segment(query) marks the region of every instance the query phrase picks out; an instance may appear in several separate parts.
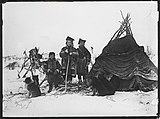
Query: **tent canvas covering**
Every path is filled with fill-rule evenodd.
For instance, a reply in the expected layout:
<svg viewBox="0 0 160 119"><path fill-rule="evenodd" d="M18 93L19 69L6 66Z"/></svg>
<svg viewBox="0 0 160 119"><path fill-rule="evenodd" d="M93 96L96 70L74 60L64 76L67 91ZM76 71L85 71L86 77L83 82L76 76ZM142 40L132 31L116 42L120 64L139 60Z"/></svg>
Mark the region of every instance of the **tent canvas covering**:
<svg viewBox="0 0 160 119"><path fill-rule="evenodd" d="M107 95L114 94L116 90L130 91L137 90L148 91L153 90L156 86L157 88L157 81L151 80L153 71L156 75L158 70L157 68L149 58L147 55L144 51L144 47L137 44L136 41L133 36L130 23L131 17L130 19L130 14L127 14L126 18L124 18L122 12L121 13L123 20L120 27L115 33L107 45L103 48L102 52L95 60L95 62L92 67L88 75L88 79L91 79L91 83L94 89L96 89L99 95ZM125 36L121 37L124 33L125 33Z"/></svg>
<svg viewBox="0 0 160 119"><path fill-rule="evenodd" d="M158 70L156 66L152 62L144 51L144 47L137 44L136 41L133 36L131 28L130 15L128 12L126 18L123 17L122 11L120 11L122 16L123 20L120 27L115 33L107 45L103 48L102 52L96 59L88 75L88 79L91 79L91 83L93 88L97 90L97 91L100 96L114 94L116 90L130 91L137 90L148 91L152 90L157 87L157 81L155 80L151 80L151 79L153 72L158 75ZM121 37L123 36L125 32L125 36Z"/></svg>
<svg viewBox="0 0 160 119"><path fill-rule="evenodd" d="M144 47L138 45L132 35L126 35L126 36L121 38L115 39L108 43L109 44L105 47L104 48L101 54L101 55L96 58L96 64L100 66L104 73L105 72L109 72L116 76L117 76L122 79L128 79L134 76L135 75L139 75L145 77L149 76L150 74L151 69L155 71L156 73L156 67L149 58L144 51Z"/></svg>
<svg viewBox="0 0 160 119"><path fill-rule="evenodd" d="M139 90L148 91L153 90L157 85L157 81L151 80L150 79L153 73L152 72L153 70L156 74L157 72L157 68L152 62L149 58L144 51L144 47L138 45L132 35L126 35L126 36L112 40L103 48L102 52L96 59L94 65L93 65L91 70L89 73L89 75L92 80L92 84L94 88L96 88L99 93L99 95L103 95L114 94L116 90L131 91L141 89Z"/></svg>

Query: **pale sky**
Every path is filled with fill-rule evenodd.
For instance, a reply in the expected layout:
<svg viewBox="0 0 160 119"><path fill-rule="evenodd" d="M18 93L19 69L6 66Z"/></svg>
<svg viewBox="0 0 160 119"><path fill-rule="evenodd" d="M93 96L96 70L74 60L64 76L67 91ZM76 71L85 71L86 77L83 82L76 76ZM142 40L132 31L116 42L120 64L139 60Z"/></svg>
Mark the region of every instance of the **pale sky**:
<svg viewBox="0 0 160 119"><path fill-rule="evenodd" d="M25 2L11 2L3 4L2 14L3 22L3 56L11 55L15 55L22 56L22 54L25 49L28 51L36 46L40 48L40 53L53 51L56 53L60 52L61 48L65 46L65 40L68 35L75 39L74 46L77 48L78 39L81 38L86 40L86 46L89 50L92 45L95 54L100 54L105 45L106 45L116 31L120 26L119 21L123 21L120 12L121 9L125 17L127 13L130 13L132 22L131 27L133 35L136 40L137 44L144 46L149 45L152 49L156 55L158 51L158 29L157 24L158 20L157 1L140 2L135 2Z"/></svg>

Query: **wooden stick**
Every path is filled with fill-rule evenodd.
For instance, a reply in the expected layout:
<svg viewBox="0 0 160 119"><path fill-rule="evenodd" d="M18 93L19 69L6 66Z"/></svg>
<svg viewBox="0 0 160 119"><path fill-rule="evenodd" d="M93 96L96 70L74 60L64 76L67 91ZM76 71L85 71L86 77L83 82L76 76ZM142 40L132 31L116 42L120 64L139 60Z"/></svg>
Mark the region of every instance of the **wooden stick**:
<svg viewBox="0 0 160 119"><path fill-rule="evenodd" d="M67 79L68 75L69 65L70 61L69 63L70 57L68 54L68 59L66 72L65 81L65 91L64 92L68 91L67 90Z"/></svg>
<svg viewBox="0 0 160 119"><path fill-rule="evenodd" d="M27 60L26 59L22 65L22 67L20 71L18 71L18 78L20 78L20 74L24 67L26 62L30 59L28 57Z"/></svg>
<svg viewBox="0 0 160 119"><path fill-rule="evenodd" d="M45 77L39 85L39 88L43 83L43 82L47 80Z"/></svg>
<svg viewBox="0 0 160 119"><path fill-rule="evenodd" d="M26 77L27 73L31 70L27 70L25 74L24 73L23 78ZM32 66L30 65L28 69Z"/></svg>
<svg viewBox="0 0 160 119"><path fill-rule="evenodd" d="M118 32L119 32L120 28L114 33L114 34L110 40L110 41L113 40L113 39Z"/></svg>
<svg viewBox="0 0 160 119"><path fill-rule="evenodd" d="M122 18L124 19L122 20L125 20L123 14L121 10L120 10Z"/></svg>

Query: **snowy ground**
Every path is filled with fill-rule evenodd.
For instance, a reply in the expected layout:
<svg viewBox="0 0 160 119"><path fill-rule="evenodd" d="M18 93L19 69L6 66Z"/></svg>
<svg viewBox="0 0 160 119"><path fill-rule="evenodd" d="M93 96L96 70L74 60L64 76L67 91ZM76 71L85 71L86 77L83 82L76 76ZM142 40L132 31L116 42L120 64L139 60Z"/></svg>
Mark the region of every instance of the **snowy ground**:
<svg viewBox="0 0 160 119"><path fill-rule="evenodd" d="M141 92L137 91L133 92L116 92L115 95L109 96L97 97L99 96L89 96L83 93L79 92L63 94L54 94L54 90L50 95L41 96L36 98L28 99L25 94L23 95L21 94L12 96L14 95L12 94L18 93L22 93L27 92L23 81L25 79L17 79L17 71L18 69L13 70L3 69L3 107L2 105L3 111L3 116L6 117L20 117L24 116L31 117L43 117L66 116L156 116L156 115L158 111L158 91L157 89L153 91L149 92ZM43 79L43 77L40 78Z"/></svg>

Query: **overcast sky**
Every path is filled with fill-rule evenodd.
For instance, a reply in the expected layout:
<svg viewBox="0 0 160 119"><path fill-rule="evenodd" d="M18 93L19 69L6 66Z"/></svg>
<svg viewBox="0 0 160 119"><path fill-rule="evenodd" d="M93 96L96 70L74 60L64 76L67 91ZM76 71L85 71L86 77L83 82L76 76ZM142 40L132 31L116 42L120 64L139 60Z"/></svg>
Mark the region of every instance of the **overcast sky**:
<svg viewBox="0 0 160 119"><path fill-rule="evenodd" d="M28 51L36 46L40 48L40 53L45 52L55 51L56 53L60 52L61 48L65 46L65 40L67 36L71 36L75 39L74 46L77 47L78 39L81 38L87 40L86 47L90 50L90 46L94 47L95 54L100 54L103 48L108 42L116 31L120 26L119 21L123 21L120 12L121 9L125 17L127 13L130 13L132 22L131 27L134 37L139 45L143 45L144 46L149 45L152 49L155 54L157 54L158 42L157 44L158 38L157 23L158 19L157 6L157 2L150 1L146 2L140 2L135 2L29 2L11 2L3 4L3 9L2 13L3 21L3 56L15 54L21 56L25 49Z"/></svg>

